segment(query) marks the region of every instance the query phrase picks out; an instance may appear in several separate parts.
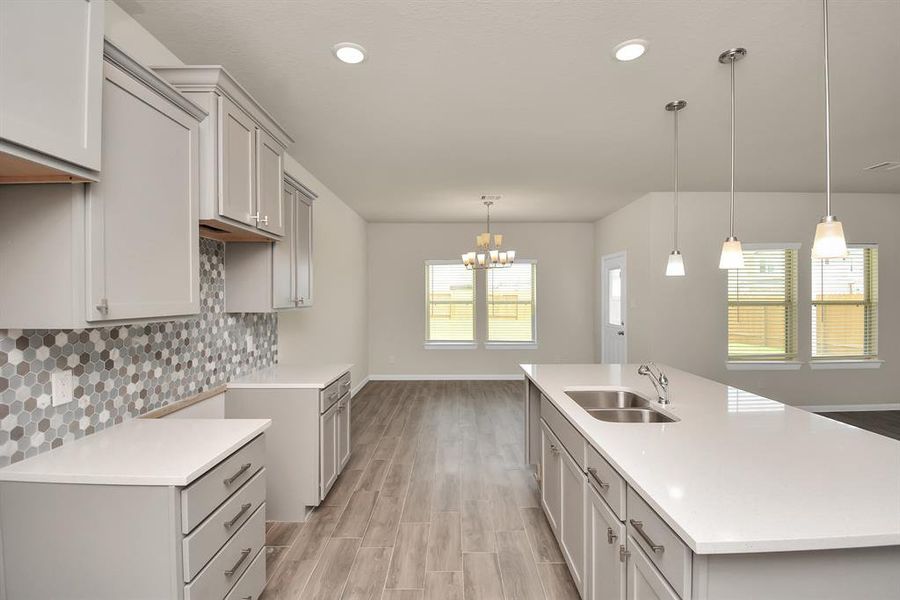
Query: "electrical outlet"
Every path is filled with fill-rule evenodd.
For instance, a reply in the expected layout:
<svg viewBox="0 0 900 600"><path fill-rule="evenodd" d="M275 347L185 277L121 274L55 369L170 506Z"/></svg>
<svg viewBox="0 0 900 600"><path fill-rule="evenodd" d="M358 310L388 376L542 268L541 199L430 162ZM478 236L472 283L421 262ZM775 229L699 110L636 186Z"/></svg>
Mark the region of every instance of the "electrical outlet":
<svg viewBox="0 0 900 600"><path fill-rule="evenodd" d="M245 339L246 341L246 349L248 353L254 353L256 348L255 345L255 341L252 335L247 334Z"/></svg>
<svg viewBox="0 0 900 600"><path fill-rule="evenodd" d="M51 373L52 402L52 406L58 406L66 404L73 400L73 386L72 371L68 370L63 370Z"/></svg>

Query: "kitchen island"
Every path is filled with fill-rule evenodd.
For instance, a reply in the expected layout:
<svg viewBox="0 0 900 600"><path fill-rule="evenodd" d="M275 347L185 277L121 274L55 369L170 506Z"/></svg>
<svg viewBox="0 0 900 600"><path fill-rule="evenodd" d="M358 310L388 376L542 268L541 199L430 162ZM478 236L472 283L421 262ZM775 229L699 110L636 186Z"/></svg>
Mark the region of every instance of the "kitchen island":
<svg viewBox="0 0 900 600"><path fill-rule="evenodd" d="M675 369L662 366L669 379L669 405L661 406L649 378L638 375L638 365L522 365L526 378L526 461L538 467L543 507L584 598L768 598L864 598L881 599L900 598L900 442ZM670 421L657 423L606 422L595 418L566 392L613 390L633 393Z"/></svg>

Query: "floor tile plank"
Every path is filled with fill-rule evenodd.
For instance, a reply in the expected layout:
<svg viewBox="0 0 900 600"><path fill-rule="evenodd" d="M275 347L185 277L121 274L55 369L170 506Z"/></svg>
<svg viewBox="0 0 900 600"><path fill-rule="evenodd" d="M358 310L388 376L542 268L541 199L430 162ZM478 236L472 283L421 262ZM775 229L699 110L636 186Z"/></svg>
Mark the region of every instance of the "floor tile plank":
<svg viewBox="0 0 900 600"><path fill-rule="evenodd" d="M504 598L497 555L492 553L466 553L464 557L464 596L466 600L498 600Z"/></svg>
<svg viewBox="0 0 900 600"><path fill-rule="evenodd" d="M496 533L499 564L506 600L544 600L544 594L542 585L527 537L524 531L505 531Z"/></svg>
<svg viewBox="0 0 900 600"><path fill-rule="evenodd" d="M464 600L463 583L463 574L460 570L456 572L426 572L424 600Z"/></svg>
<svg viewBox="0 0 900 600"><path fill-rule="evenodd" d="M385 586L388 589L424 589L425 565L429 530L431 526L427 523L401 523L398 534Z"/></svg>
<svg viewBox="0 0 900 600"><path fill-rule="evenodd" d="M391 556L391 548L359 548L345 588L342 596L342 600L378 600L381 596Z"/></svg>
<svg viewBox="0 0 900 600"><path fill-rule="evenodd" d="M437 512L432 515L427 551L426 570L431 571L462 571L461 533L460 514L456 512Z"/></svg>

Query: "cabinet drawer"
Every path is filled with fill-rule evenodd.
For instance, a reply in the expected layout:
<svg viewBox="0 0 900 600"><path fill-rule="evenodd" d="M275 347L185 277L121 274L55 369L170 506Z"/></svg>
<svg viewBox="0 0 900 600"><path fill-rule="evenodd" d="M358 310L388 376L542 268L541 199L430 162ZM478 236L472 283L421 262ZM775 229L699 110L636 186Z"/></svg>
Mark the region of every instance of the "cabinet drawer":
<svg viewBox="0 0 900 600"><path fill-rule="evenodd" d="M186 582L194 578L208 561L243 524L265 500L266 490L265 469L261 469L254 477L217 509L183 541L184 578Z"/></svg>
<svg viewBox="0 0 900 600"><path fill-rule="evenodd" d="M628 514L627 527L630 538L636 540L649 559L659 570L681 598L689 598L691 593L691 577L692 555L691 551L652 508L629 487L627 500ZM656 551L651 547L651 543L656 546Z"/></svg>
<svg viewBox="0 0 900 600"><path fill-rule="evenodd" d="M587 446L587 478L590 485L609 505L615 513L619 520L624 520L626 515L626 482L601 455L594 448Z"/></svg>
<svg viewBox="0 0 900 600"><path fill-rule="evenodd" d="M336 402L350 390L351 384L351 377L349 371L340 377L321 391L320 396L320 412L324 413Z"/></svg>
<svg viewBox="0 0 900 600"><path fill-rule="evenodd" d="M184 587L184 600L213 600L224 598L250 565L256 555L265 546L265 504L263 504L228 542L212 559L194 580Z"/></svg>
<svg viewBox="0 0 900 600"><path fill-rule="evenodd" d="M266 562L265 549L259 551L250 565L235 586L228 594L224 600L258 600L264 589L266 582Z"/></svg>
<svg viewBox="0 0 900 600"><path fill-rule="evenodd" d="M231 455L181 492L182 514L182 532L187 534L203 521L214 509L220 505L256 473L265 463L265 449L263 436L259 436Z"/></svg>
<svg viewBox="0 0 900 600"><path fill-rule="evenodd" d="M581 470L585 471L585 445L584 438L554 406L550 402L544 395L541 395L541 416L545 421L569 453L575 460Z"/></svg>

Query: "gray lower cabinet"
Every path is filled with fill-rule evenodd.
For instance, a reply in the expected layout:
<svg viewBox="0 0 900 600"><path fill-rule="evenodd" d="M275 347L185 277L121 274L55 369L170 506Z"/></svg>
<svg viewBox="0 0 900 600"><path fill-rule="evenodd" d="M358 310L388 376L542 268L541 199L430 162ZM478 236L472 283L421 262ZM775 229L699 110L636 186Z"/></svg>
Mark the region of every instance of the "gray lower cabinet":
<svg viewBox="0 0 900 600"><path fill-rule="evenodd" d="M10 600L56 598L95 600L185 600L258 599L265 585L266 469L263 462L265 451L264 437L260 435L183 487L164 485L0 482L0 530L2 534L2 575L0 579L0 597Z"/></svg>
<svg viewBox="0 0 900 600"><path fill-rule="evenodd" d="M540 455L541 461L541 504L553 531L559 536L561 517L561 473L562 469L561 458L561 444L546 424L541 422L541 451Z"/></svg>
<svg viewBox="0 0 900 600"><path fill-rule="evenodd" d="M304 522L311 508L319 505L331 489L349 460L351 452L351 400L350 395L351 379L349 371L345 371L324 388L307 387L242 384L238 387L229 387L225 399L225 418L267 418L273 421L266 433L266 464L269 474L267 492L267 511L269 520Z"/></svg>
<svg viewBox="0 0 900 600"><path fill-rule="evenodd" d="M589 481L587 495L588 501L585 533L587 537L586 553L588 558L585 570L585 588L582 596L587 600L624 600L626 596L626 529L597 491L596 484Z"/></svg>
<svg viewBox="0 0 900 600"><path fill-rule="evenodd" d="M198 130L206 114L158 77L107 42L105 49L102 84L103 106L103 179L97 183L70 185L21 185L0 187L0 292L0 328L80 328L113 322L162 319L199 313L198 168Z"/></svg>
<svg viewBox="0 0 900 600"><path fill-rule="evenodd" d="M313 203L317 195L291 177L285 176L282 188L283 238L273 243L246 243L226 245L226 290L225 294L226 312L261 312L310 307L313 301L312 264Z"/></svg>
<svg viewBox="0 0 900 600"><path fill-rule="evenodd" d="M1 0L0 5L0 150L0 183L39 183L85 181L96 181L101 167L101 92L105 0Z"/></svg>
<svg viewBox="0 0 900 600"><path fill-rule="evenodd" d="M630 549L627 558L626 580L627 600L680 600L679 596L672 588L633 538L629 538L627 544Z"/></svg>

